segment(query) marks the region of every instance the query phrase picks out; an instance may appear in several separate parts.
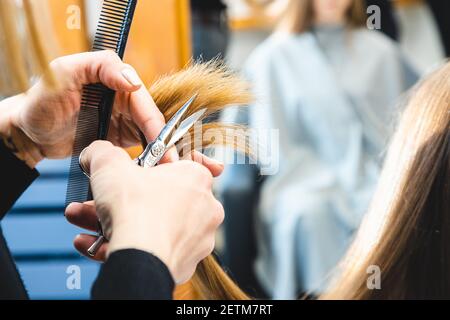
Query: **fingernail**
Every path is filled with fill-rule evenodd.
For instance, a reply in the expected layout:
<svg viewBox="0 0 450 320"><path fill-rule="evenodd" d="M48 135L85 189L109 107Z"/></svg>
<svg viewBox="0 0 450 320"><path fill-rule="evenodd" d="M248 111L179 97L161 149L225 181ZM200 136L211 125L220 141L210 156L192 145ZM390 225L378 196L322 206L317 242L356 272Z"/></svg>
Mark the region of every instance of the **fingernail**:
<svg viewBox="0 0 450 320"><path fill-rule="evenodd" d="M128 68L126 68L121 71L121 72L123 76L131 85L136 86L140 86L142 83L142 81L134 69Z"/></svg>

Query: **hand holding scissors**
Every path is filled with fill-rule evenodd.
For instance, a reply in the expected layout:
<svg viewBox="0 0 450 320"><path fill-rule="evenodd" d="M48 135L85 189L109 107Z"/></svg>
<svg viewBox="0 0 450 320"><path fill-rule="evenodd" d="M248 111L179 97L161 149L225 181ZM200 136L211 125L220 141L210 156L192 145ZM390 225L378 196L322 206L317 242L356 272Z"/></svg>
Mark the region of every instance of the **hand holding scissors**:
<svg viewBox="0 0 450 320"><path fill-rule="evenodd" d="M183 137L205 113L207 109L202 109L184 120L183 119L190 107L198 96L196 94L178 110L176 114L170 119L157 138L148 145L140 156L134 160L136 164L142 167L147 168L156 166L168 150L174 146L179 141L183 138ZM99 224L99 236L98 238L87 251L90 256L94 256L100 247L106 239L102 231L100 223ZM86 174L86 171L80 163L81 168Z"/></svg>

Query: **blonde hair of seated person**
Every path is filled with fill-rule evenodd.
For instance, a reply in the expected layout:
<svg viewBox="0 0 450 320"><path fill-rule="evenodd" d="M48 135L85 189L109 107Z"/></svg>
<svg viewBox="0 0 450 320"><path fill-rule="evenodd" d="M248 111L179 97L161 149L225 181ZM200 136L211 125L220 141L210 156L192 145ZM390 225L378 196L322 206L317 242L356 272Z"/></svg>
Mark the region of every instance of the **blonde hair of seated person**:
<svg viewBox="0 0 450 320"><path fill-rule="evenodd" d="M368 213L349 252L338 270L340 274L328 292L321 297L327 299L450 299L450 96L450 62L424 80L414 89L388 152L377 190ZM373 275L381 277L378 285L374 280Z"/></svg>
<svg viewBox="0 0 450 320"><path fill-rule="evenodd" d="M40 19L38 24L37 17L41 17L45 14L45 6L38 6L38 1L28 0L23 0L24 22L26 29L25 35L20 34L17 21L22 15L14 0L2 0L0 7L0 37L3 33L3 56L2 67L9 67L0 74L0 93L10 95L27 91L30 85L30 79L33 75L42 74L50 89L57 85L54 75L50 72L48 67L54 48L48 48L49 36L43 36L51 34L51 26L47 24L48 19ZM189 110L188 116L203 108L207 108L204 118L231 105L245 105L250 103L252 99L248 84L226 68L223 64L215 61L209 63L199 64L194 64L184 70L172 75L163 77L152 86L149 90L159 108L167 120L173 116L180 106L197 92L199 96ZM239 289L222 269L213 257L210 256L200 263L192 281L192 285L195 291L195 296L200 299L247 299L246 295ZM191 132L176 146L187 153L195 148L201 149L225 144L248 153L247 139L237 126L231 124L207 123L202 126L203 135L195 135ZM21 42L24 37L28 43ZM240 138L234 135L241 133Z"/></svg>

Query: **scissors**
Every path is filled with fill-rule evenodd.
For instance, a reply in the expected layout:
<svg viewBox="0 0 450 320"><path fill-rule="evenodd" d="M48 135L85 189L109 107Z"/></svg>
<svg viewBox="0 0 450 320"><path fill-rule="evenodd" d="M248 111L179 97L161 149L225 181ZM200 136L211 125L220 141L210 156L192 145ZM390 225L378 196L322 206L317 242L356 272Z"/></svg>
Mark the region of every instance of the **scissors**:
<svg viewBox="0 0 450 320"><path fill-rule="evenodd" d="M141 167L148 168L156 166L169 149L173 147L176 143L182 139L183 137L206 112L206 108L200 110L189 117L182 121L190 107L199 95L195 94L192 98L182 106L168 122L164 127L157 138L146 146L142 154L135 159L134 162ZM90 256L95 256L98 250L106 239L105 237L100 222L99 224L99 230L97 239L87 251ZM89 177L86 171L80 163L81 170Z"/></svg>

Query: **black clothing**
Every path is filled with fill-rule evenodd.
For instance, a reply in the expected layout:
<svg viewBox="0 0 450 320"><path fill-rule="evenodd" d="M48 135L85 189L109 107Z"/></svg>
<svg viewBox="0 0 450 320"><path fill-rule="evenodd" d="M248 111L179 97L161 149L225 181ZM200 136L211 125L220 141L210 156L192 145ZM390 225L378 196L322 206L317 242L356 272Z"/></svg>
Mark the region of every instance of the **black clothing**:
<svg viewBox="0 0 450 320"><path fill-rule="evenodd" d="M0 221L1 221L17 199L36 178L38 174L36 170L32 170L23 162L18 159L7 149L0 138ZM29 299L23 283L20 277L0 228L0 299L7 299L22 300Z"/></svg>
<svg viewBox="0 0 450 320"><path fill-rule="evenodd" d="M174 283L168 269L159 259L152 255L142 251L131 249L129 250L122 250L111 254L107 261L102 267L98 277L93 286L91 293L93 299L124 299L167 300L172 299L172 293L174 289Z"/></svg>

